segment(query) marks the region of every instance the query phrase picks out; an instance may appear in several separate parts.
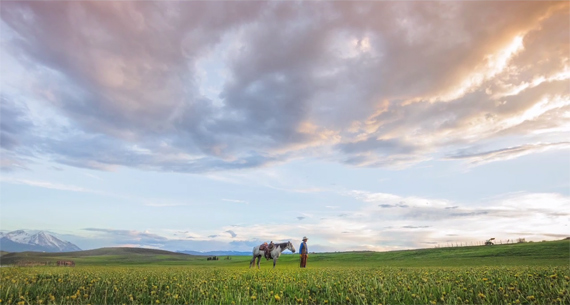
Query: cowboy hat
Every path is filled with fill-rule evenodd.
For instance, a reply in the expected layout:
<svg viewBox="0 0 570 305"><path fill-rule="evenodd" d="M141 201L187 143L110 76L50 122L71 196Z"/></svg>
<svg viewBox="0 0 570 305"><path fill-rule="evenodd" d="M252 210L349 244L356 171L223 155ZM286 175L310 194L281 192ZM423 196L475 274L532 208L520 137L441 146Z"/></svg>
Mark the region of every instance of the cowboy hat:
<svg viewBox="0 0 570 305"><path fill-rule="evenodd" d="M305 235L302 240L308 240L308 239Z"/></svg>

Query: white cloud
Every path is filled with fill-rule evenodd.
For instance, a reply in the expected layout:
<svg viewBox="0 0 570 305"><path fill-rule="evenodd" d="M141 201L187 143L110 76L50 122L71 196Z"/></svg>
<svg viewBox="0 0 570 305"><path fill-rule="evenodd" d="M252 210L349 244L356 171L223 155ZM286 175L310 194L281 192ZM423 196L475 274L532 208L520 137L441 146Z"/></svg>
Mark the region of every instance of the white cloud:
<svg viewBox="0 0 570 305"><path fill-rule="evenodd" d="M569 197L554 193L521 193L502 195L477 204L469 204L441 199L414 197L403 197L392 194L355 191L347 193L368 204L361 208L341 213L346 215L331 214L327 211L313 211L328 217L308 223L301 221L296 225L282 224L245 225L231 228L241 239L264 241L300 241L300 236L309 235L312 243L329 250L375 250L379 251L428 247L438 244L443 245L450 242L463 243L477 243L493 236L503 240L523 237L529 240L551 240L553 235L564 234L563 220L570 216ZM381 207L383 203L394 204L394 207ZM398 206L401 202L405 202L404 206Z"/></svg>
<svg viewBox="0 0 570 305"><path fill-rule="evenodd" d="M250 203L244 200L230 199L222 199L223 201L237 203L248 204Z"/></svg>
<svg viewBox="0 0 570 305"><path fill-rule="evenodd" d="M17 168L37 157L72 166L114 171L123 166L161 171L202 172L266 166L299 158L314 157L355 166L400 169L444 155L476 142L486 146L507 136L514 139L513 147L528 144L529 133L561 139L560 132L568 131L564 108L570 106L568 87L568 45L553 37L567 39L565 3L441 3L433 7L423 3L370 3L364 11L357 3L304 3L299 11L294 4L285 2L273 5L257 2L245 4L192 2L179 5L167 2L157 7L144 3L124 3L105 10L91 9L92 3L33 3L4 4L2 12L2 32L6 32L2 52L16 78L0 79L9 87L4 99L14 99L14 105L7 103L2 112L18 109L19 119L2 124L2 143L9 146L9 154L2 154L2 168ZM513 11L509 16L494 17L497 11ZM110 24L120 13L127 17ZM315 189L296 189L300 192L319 192ZM34 122L27 128L16 128L27 122ZM60 12L67 12L69 18L59 18ZM35 33L44 27L49 35Z"/></svg>
<svg viewBox="0 0 570 305"><path fill-rule="evenodd" d="M507 148L479 153L466 154L462 155L461 154L449 157L451 159L463 159L470 160L471 164L476 164L476 165L493 162L512 159L529 154L547 151L553 149L570 149L570 142L562 142L560 143L546 143L530 144L514 147L509 147Z"/></svg>
<svg viewBox="0 0 570 305"><path fill-rule="evenodd" d="M567 233L567 220L570 215L570 197L556 193L513 193L487 198L478 202L466 203L442 199L426 198L411 196L405 197L392 194L354 191L345 193L359 200L364 204L359 208L342 211L333 211L326 208L320 209L308 208L308 214L316 214L324 217L285 222L270 218L257 224L247 224L227 226L221 226L216 230L201 230L197 228L185 230L149 230L145 231L86 228L86 232L95 233L94 237L83 237L81 244L96 243L106 240L110 243L119 245L128 244L145 245L170 250L224 250L249 251L252 246L267 241L300 243L302 236L307 236L314 251L335 251L368 250L381 251L432 247L438 245L443 246L449 244L478 244L492 236L503 241L521 238L536 241L557 239Z"/></svg>
<svg viewBox="0 0 570 305"><path fill-rule="evenodd" d="M59 190L77 192L85 192L94 193L98 191L96 191L81 187L73 185L61 184L43 181L38 181L34 180L24 179L8 177L0 177L0 181L8 183L16 184L20 184L37 187Z"/></svg>
<svg viewBox="0 0 570 305"><path fill-rule="evenodd" d="M148 202L144 204L145 206L156 207L171 207L184 206L188 206L189 204L180 203L172 202Z"/></svg>

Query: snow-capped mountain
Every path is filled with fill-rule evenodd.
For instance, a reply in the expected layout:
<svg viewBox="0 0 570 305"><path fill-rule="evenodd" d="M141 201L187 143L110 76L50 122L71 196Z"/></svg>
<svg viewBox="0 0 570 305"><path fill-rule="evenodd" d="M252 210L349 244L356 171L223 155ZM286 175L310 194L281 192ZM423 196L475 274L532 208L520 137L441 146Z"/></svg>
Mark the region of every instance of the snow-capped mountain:
<svg viewBox="0 0 570 305"><path fill-rule="evenodd" d="M28 233L22 230L16 230L18 231L13 231L8 233L3 236L1 236L9 239L14 242L21 243L25 243L27 244L29 239L31 235Z"/></svg>
<svg viewBox="0 0 570 305"><path fill-rule="evenodd" d="M69 242L61 240L54 236L43 231L41 231L34 233L20 230L4 233L0 233L0 250L11 252L36 251L43 252L62 252L81 251L81 249L75 245Z"/></svg>

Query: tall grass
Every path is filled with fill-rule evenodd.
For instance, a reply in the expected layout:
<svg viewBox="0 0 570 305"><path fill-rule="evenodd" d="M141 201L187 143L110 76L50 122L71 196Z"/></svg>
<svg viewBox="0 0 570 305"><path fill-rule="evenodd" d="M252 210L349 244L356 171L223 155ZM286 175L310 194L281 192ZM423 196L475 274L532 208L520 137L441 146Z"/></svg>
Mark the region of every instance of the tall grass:
<svg viewBox="0 0 570 305"><path fill-rule="evenodd" d="M262 270L230 267L176 267L160 266L114 267L85 267L67 268L45 267L23 268L1 268L0 273L0 299L3 304L234 304L550 304L570 304L568 289L570 282L570 271L565 267L441 267L411 268L391 267L369 268L353 267L311 268L303 270L290 266L275 270L267 269Z"/></svg>

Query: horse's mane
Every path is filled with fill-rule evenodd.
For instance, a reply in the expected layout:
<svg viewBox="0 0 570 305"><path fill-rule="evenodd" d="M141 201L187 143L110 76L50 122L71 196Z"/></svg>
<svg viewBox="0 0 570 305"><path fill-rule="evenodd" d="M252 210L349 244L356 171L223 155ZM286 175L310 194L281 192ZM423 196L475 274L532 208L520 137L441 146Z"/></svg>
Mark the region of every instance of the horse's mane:
<svg viewBox="0 0 570 305"><path fill-rule="evenodd" d="M281 252L282 251L286 249L289 242L285 242L283 243L274 243L275 246L279 246L281 248Z"/></svg>

